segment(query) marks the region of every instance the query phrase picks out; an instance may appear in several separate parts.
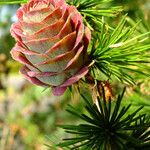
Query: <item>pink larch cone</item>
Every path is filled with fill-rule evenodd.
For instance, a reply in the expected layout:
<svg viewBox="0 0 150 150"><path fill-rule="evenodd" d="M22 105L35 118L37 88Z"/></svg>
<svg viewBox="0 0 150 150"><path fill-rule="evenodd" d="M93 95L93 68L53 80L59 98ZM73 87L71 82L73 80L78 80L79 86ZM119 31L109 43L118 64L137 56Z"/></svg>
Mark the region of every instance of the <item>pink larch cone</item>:
<svg viewBox="0 0 150 150"><path fill-rule="evenodd" d="M76 7L67 5L64 0L30 0L27 4L23 5L17 12L18 22L13 24L11 28L11 33L17 42L15 46L11 51L12 57L24 65L20 72L24 75L26 79L33 83L37 85L49 87L50 86L52 87L54 95L59 95L63 94L67 87L76 82L81 78L86 75L88 71L87 62L87 49L91 35L91 34L88 28L84 26L81 14L77 11Z"/></svg>

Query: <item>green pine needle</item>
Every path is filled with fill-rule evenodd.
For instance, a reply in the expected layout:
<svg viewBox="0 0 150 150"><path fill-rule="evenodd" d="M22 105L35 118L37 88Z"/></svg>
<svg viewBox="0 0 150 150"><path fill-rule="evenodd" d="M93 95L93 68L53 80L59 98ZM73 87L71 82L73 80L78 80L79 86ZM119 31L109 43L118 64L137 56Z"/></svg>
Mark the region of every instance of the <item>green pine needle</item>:
<svg viewBox="0 0 150 150"><path fill-rule="evenodd" d="M68 4L76 6L76 7L80 13L81 13L84 18L84 21L87 26L92 30L94 31L95 29L95 25L98 25L96 24L95 24L94 20L99 20L97 21L102 22L102 16L109 17L115 17L122 11L122 7L120 6L112 6L112 0L67 0L67 2Z"/></svg>
<svg viewBox="0 0 150 150"><path fill-rule="evenodd" d="M96 70L96 74L100 77L99 72L103 73L108 78L115 77L121 81L127 83L134 84L134 76L135 74L139 74L144 76L149 76L150 72L150 70L149 66L150 60L149 61L150 56L149 49L150 51L150 46L149 42L150 32L147 32L142 34L134 35L135 33L136 27L138 26L139 22L132 27L126 27L126 16L124 16L118 25L115 29L110 28L109 29L107 24L103 21L103 24L100 23L102 22L96 21L97 24L99 24L99 29L94 33L93 38L90 54L91 59L95 61L95 62L92 69Z"/></svg>
<svg viewBox="0 0 150 150"><path fill-rule="evenodd" d="M0 0L0 5L9 4L18 4L25 3L29 0Z"/></svg>
<svg viewBox="0 0 150 150"><path fill-rule="evenodd" d="M148 129L150 126L150 121L147 120L145 114L141 115L138 115L139 111L144 107L140 107L136 110L130 114L127 115L127 111L128 111L131 105L121 107L121 103L125 90L124 90L122 94L118 96L117 100L114 107L112 100L110 98L107 102L105 96L104 89L103 90L103 98L102 100L99 96L97 99L98 104L92 104L86 99L82 96L84 99L86 104L85 108L87 113L85 114L80 114L76 109L71 106L67 109L68 112L86 122L78 125L61 125L60 127L64 129L68 133L72 135L73 137L68 138L64 139L64 142L58 144L59 147L68 147L69 145L69 149L82 149L105 150L121 150L136 149L140 149L147 148L150 144L150 132Z"/></svg>

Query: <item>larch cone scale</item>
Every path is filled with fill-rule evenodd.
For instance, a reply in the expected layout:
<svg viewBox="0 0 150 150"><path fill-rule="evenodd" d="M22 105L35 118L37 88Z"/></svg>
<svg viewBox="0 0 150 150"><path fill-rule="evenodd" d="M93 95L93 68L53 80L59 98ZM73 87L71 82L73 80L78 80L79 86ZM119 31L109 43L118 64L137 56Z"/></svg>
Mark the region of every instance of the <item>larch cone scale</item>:
<svg viewBox="0 0 150 150"><path fill-rule="evenodd" d="M77 11L76 7L68 5L64 0L30 0L28 3L19 8L17 12L18 22L13 24L11 28L11 35L16 39L16 44L12 50L11 49L11 54L13 58L23 64L23 66L20 71L24 75L26 79L35 84L40 86L51 87L54 95L62 95L67 87L71 85L87 74L88 70L87 64L88 60L87 53L87 49L89 42L91 38L91 33L89 29L84 25L81 14Z"/></svg>

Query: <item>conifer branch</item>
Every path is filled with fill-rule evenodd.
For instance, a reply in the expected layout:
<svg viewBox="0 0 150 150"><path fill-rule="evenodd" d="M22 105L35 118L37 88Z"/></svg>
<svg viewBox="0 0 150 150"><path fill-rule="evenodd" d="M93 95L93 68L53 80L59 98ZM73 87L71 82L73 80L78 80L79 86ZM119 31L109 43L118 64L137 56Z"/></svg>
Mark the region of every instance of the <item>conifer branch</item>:
<svg viewBox="0 0 150 150"><path fill-rule="evenodd" d="M137 27L139 23L137 23L132 27L126 27L126 16L124 16L118 25L115 29L110 29L105 21L104 20L102 25L99 21L96 21L96 24L99 24L99 30L97 27L97 32L93 33L93 40L91 46L90 52L90 56L92 60L95 60L95 65L94 63L93 68L98 76L100 76L99 73L100 72L106 76L110 79L114 77L118 78L120 81L128 83L134 84L134 74L140 74L144 76L149 76L150 72L148 65L150 62L149 60L150 56L149 49L150 51L150 45L148 41L149 41L150 32L148 32L140 34L135 34L136 28Z"/></svg>
<svg viewBox="0 0 150 150"><path fill-rule="evenodd" d="M128 111L131 105L121 107L122 97L123 99L124 92L120 95L118 97L115 105L115 107L113 102L112 102L110 98L109 101L106 101L105 94L103 88L103 100L99 97L97 97L98 104L93 104L84 97L86 113L82 114L79 113L76 109L71 106L67 109L68 112L84 121L86 123L82 123L78 125L61 125L60 127L64 129L68 133L72 135L73 135L73 137L67 138L64 139L64 142L58 144L58 146L63 147L69 146L69 149L89 149L100 150L98 149L107 150L111 150L115 149L116 150L121 150L119 149L125 150L131 148L141 149L143 148L147 149L150 143L149 134L150 121L147 120L145 114L141 115L139 115L139 111L144 107L140 107L132 113L128 114Z"/></svg>

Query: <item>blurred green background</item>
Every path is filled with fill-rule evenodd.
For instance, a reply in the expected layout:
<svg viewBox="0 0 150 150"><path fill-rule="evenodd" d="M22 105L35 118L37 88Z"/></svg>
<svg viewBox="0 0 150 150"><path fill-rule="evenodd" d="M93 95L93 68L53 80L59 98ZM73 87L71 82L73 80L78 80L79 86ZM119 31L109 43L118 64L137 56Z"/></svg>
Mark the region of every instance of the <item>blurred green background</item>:
<svg viewBox="0 0 150 150"><path fill-rule="evenodd" d="M0 5L0 150L45 150L49 148L43 144L52 144L59 141L61 138L65 136L63 131L57 128L55 124L60 124L72 122L79 122L77 120L65 112L65 108L68 103L75 105L79 111L82 111L83 106L78 94L77 95L76 91L74 87L74 94L71 94L69 90L63 96L59 97L54 97L51 93L49 89L44 90L43 88L32 85L21 76L18 72L20 64L11 59L10 52L11 49L15 43L9 32L11 24L17 21L16 15L16 11L20 5ZM124 11L123 14L127 13L132 18L128 18L129 23L131 24L135 21L141 19L143 20L139 27L140 28L139 32L144 32L149 31L150 27L150 0L116 0L112 3L123 6ZM148 98L150 97L150 81L149 77L138 81L138 86L134 87L130 86L127 88L125 105L128 103L134 103L132 108L137 107L140 105L145 105L143 111L150 112L150 102ZM111 84L116 88L115 92L118 93L123 85L117 83L117 81ZM115 23L117 24L117 18Z"/></svg>

